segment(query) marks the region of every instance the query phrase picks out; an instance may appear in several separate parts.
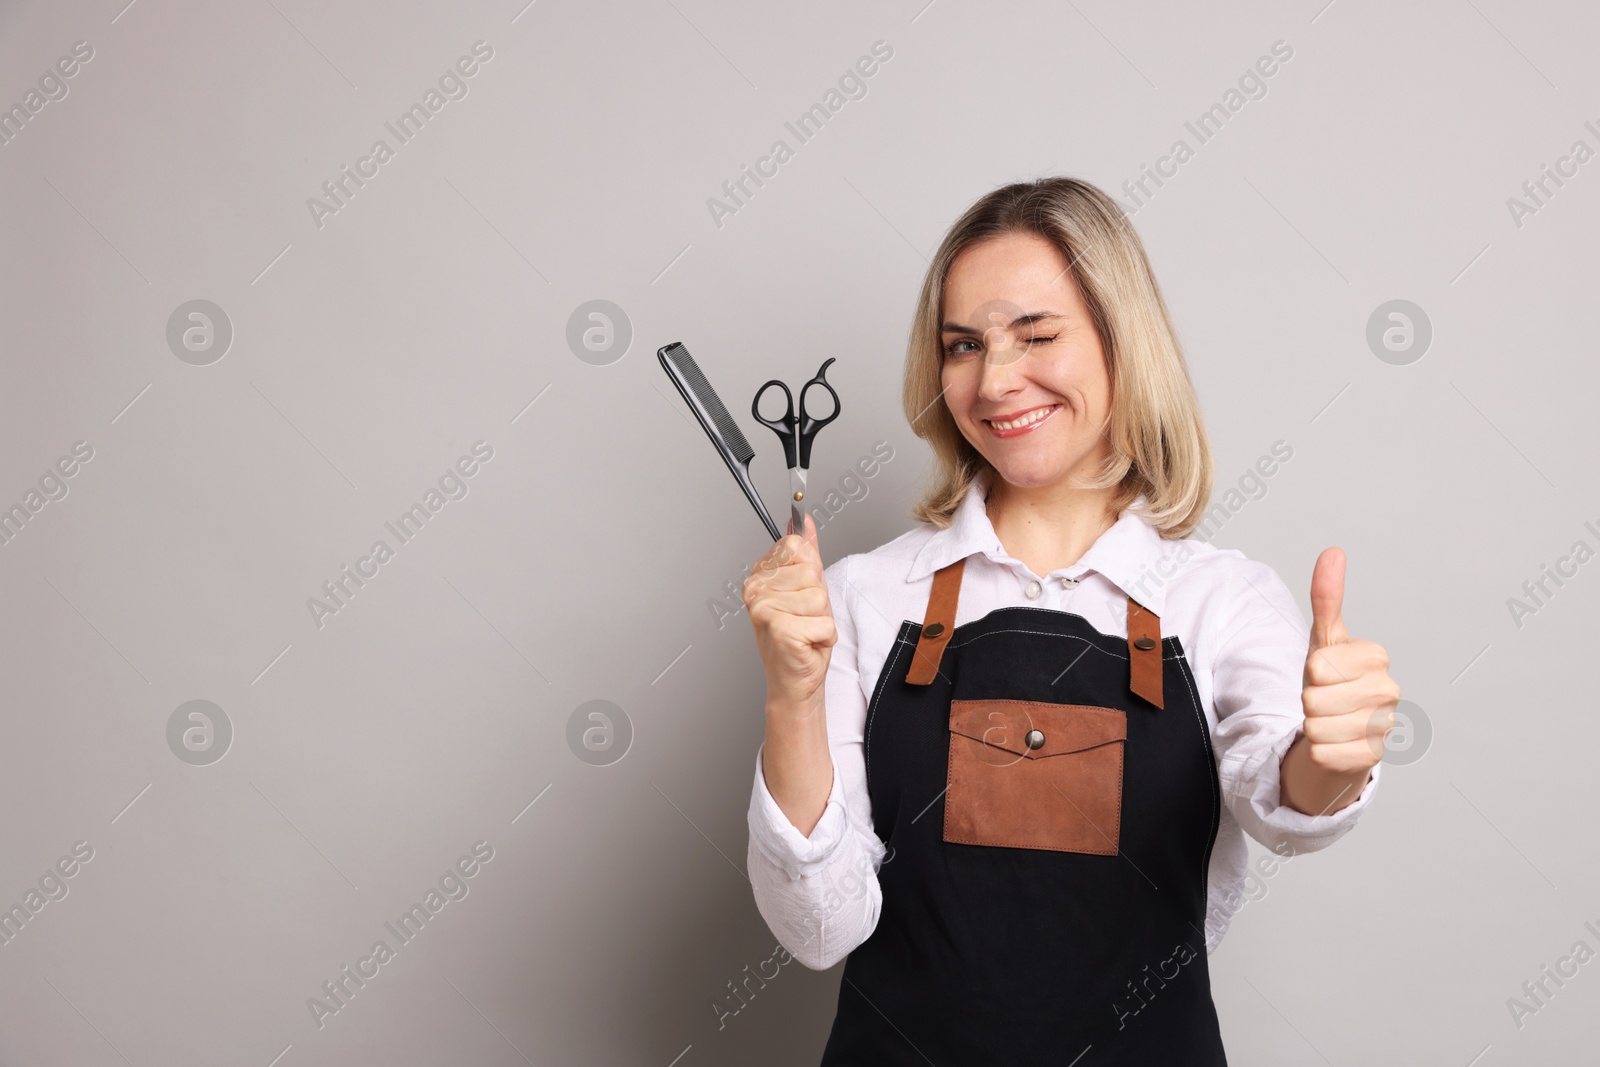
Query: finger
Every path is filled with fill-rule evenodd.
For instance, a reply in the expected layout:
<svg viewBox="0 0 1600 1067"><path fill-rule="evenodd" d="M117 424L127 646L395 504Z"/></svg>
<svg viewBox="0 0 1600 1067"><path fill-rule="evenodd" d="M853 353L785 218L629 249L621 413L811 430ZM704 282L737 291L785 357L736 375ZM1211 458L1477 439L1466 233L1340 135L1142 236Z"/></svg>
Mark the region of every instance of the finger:
<svg viewBox="0 0 1600 1067"><path fill-rule="evenodd" d="M821 562L820 555L814 542L796 534L786 536L783 542L784 550L781 561L784 567L797 565L806 566L820 566Z"/></svg>
<svg viewBox="0 0 1600 1067"><path fill-rule="evenodd" d="M798 643L815 648L831 648L837 643L837 629L831 616L797 616L790 625L788 631Z"/></svg>
<svg viewBox="0 0 1600 1067"><path fill-rule="evenodd" d="M800 535L788 534L775 543L753 569L769 573L798 560L806 558L809 553L807 543Z"/></svg>
<svg viewBox="0 0 1600 1067"><path fill-rule="evenodd" d="M1389 666L1388 654L1381 645L1368 640L1350 639L1343 643L1309 651L1306 664L1306 685L1330 685L1353 680L1366 674L1385 674Z"/></svg>
<svg viewBox="0 0 1600 1067"><path fill-rule="evenodd" d="M1367 732L1369 737L1376 737L1380 746L1386 749L1388 736L1400 726L1397 710L1398 701L1370 710L1368 714ZM1406 735L1402 734L1401 741L1405 740Z"/></svg>
<svg viewBox="0 0 1600 1067"><path fill-rule="evenodd" d="M1309 717L1304 721L1303 732L1308 741L1317 744L1337 744L1373 738L1382 739L1392 726L1392 711L1388 709L1376 709L1368 707L1347 714L1322 717Z"/></svg>
<svg viewBox="0 0 1600 1067"><path fill-rule="evenodd" d="M834 617L829 614L810 614L781 611L773 622L770 636L782 643L791 643L799 648L810 645L819 648L831 648L838 639L838 630L834 623Z"/></svg>
<svg viewBox="0 0 1600 1067"><path fill-rule="evenodd" d="M1303 673L1303 685L1306 687L1335 685L1352 680L1360 675L1360 671L1351 669L1350 664L1341 657L1335 657L1331 653L1343 647L1337 645L1319 649L1313 645L1309 649Z"/></svg>
<svg viewBox="0 0 1600 1067"><path fill-rule="evenodd" d="M766 577L763 583L763 588L774 591L788 591L814 588L826 590L826 577L820 562L812 560L795 562L775 570Z"/></svg>
<svg viewBox="0 0 1600 1067"><path fill-rule="evenodd" d="M1360 710L1398 702L1399 686L1386 674L1364 675L1343 683L1307 687L1302 692L1302 704L1306 717L1343 715Z"/></svg>
<svg viewBox="0 0 1600 1067"><path fill-rule="evenodd" d="M1342 620L1342 605L1346 560L1342 550L1331 546L1320 554L1314 568L1311 586L1311 601L1313 616L1311 627L1311 649L1323 648L1348 640L1348 635Z"/></svg>
<svg viewBox="0 0 1600 1067"><path fill-rule="evenodd" d="M810 512L804 512L803 516L805 527L805 539L810 543L812 547L818 550L820 555L820 549L817 532L814 520Z"/></svg>
<svg viewBox="0 0 1600 1067"><path fill-rule="evenodd" d="M764 611L800 616L832 616L825 587L811 586L803 588L765 591L757 602Z"/></svg>

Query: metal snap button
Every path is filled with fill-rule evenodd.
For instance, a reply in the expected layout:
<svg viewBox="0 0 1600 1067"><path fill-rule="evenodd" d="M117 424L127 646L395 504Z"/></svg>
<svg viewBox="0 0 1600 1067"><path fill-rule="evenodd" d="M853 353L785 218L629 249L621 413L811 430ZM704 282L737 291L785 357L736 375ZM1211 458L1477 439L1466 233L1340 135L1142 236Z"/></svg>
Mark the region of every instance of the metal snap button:
<svg viewBox="0 0 1600 1067"><path fill-rule="evenodd" d="M930 638L937 638L943 634L945 628L943 623L935 622L923 628L922 636Z"/></svg>
<svg viewBox="0 0 1600 1067"><path fill-rule="evenodd" d="M1156 646L1156 642L1151 638L1147 636L1141 636L1135 640L1134 645L1137 649L1145 651L1152 649Z"/></svg>
<svg viewBox="0 0 1600 1067"><path fill-rule="evenodd" d="M1042 589L1041 583L1037 581L1030 581L1025 590L1025 595L1030 599L1036 599L1041 595Z"/></svg>
<svg viewBox="0 0 1600 1067"><path fill-rule="evenodd" d="M1029 731L1025 737L1025 742L1028 747L1036 750L1043 746L1045 742L1044 734L1040 731L1035 729Z"/></svg>

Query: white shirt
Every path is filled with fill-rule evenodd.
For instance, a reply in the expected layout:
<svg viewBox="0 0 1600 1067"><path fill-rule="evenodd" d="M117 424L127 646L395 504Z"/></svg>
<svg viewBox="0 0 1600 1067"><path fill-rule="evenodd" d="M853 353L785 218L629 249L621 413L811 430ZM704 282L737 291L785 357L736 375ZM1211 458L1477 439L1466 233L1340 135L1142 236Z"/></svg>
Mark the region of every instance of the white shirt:
<svg viewBox="0 0 1600 1067"><path fill-rule="evenodd" d="M838 635L825 682L826 723L834 777L824 813L807 838L788 819L767 790L759 748L749 811L748 873L759 911L788 953L812 969L829 969L865 940L876 927L882 898L876 874L887 852L873 828L863 749L867 705L903 620L923 621L935 570L966 557L955 625L975 620L1000 607L1027 606L1074 612L1107 636L1126 636L1126 595L1159 616L1162 635L1179 637L1193 673L1216 753L1222 797L1220 819L1208 873L1206 932L1208 954L1219 943L1242 899L1250 836L1284 857L1325 848L1351 829L1376 792L1381 763L1355 801L1334 813L1312 817L1280 804L1279 773L1284 753L1303 731L1302 675L1310 634L1296 600L1271 566L1192 538L1167 541L1130 506L1075 564L1041 576L1005 553L986 513L984 480L979 478L944 531L926 523L868 553L845 556L824 571Z"/></svg>

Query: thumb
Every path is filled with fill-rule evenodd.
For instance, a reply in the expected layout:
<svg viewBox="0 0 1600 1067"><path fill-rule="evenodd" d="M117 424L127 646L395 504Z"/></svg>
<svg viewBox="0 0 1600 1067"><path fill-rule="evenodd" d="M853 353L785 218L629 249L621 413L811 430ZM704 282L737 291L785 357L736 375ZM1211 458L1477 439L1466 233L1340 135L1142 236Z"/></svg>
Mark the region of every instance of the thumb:
<svg viewBox="0 0 1600 1067"><path fill-rule="evenodd" d="M809 511L803 513L805 529L804 534L806 540L810 543L812 547L818 549L820 555L820 549L818 535L813 517Z"/></svg>
<svg viewBox="0 0 1600 1067"><path fill-rule="evenodd" d="M1310 597L1313 614L1311 625L1310 646L1312 650L1348 641L1348 633L1341 617L1346 559L1341 549L1331 546L1319 555L1313 571Z"/></svg>

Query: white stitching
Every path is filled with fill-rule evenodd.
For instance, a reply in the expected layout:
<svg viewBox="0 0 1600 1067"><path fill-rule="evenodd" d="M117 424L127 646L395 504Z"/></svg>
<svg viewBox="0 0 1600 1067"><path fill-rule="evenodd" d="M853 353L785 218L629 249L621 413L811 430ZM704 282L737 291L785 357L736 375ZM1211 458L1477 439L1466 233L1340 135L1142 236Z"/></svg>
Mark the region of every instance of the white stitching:
<svg viewBox="0 0 1600 1067"><path fill-rule="evenodd" d="M1201 881L1207 888L1207 895L1209 898L1209 861L1214 845L1220 818L1220 791L1218 786L1216 766L1212 759L1208 758L1208 779L1213 791L1213 818L1209 841L1202 858ZM1205 721L1196 690L1186 658L1179 658L1180 671L1191 694L1192 704L1200 726L1206 750L1211 748L1209 727Z"/></svg>
<svg viewBox="0 0 1600 1067"><path fill-rule="evenodd" d="M1052 633L1047 631L1037 631L1022 629L991 630L959 643L952 641L947 647L961 647L971 644L984 637L1008 633L1020 633L1082 641L1103 654L1126 661L1130 658L1125 654L1104 650L1095 641L1077 635ZM1178 653L1168 656L1163 656L1163 661L1180 658ZM1111 635L1099 635L1112 640L1122 640ZM1163 645L1170 639L1164 637Z"/></svg>
<svg viewBox="0 0 1600 1067"><path fill-rule="evenodd" d="M864 739L863 754L870 800L870 735L875 719L875 709L889 683L893 676L892 672L900 654L899 646L908 645L914 642L897 637L894 649L889 660L881 670L879 683L868 710L866 735ZM902 632L905 628L905 623L902 623Z"/></svg>

